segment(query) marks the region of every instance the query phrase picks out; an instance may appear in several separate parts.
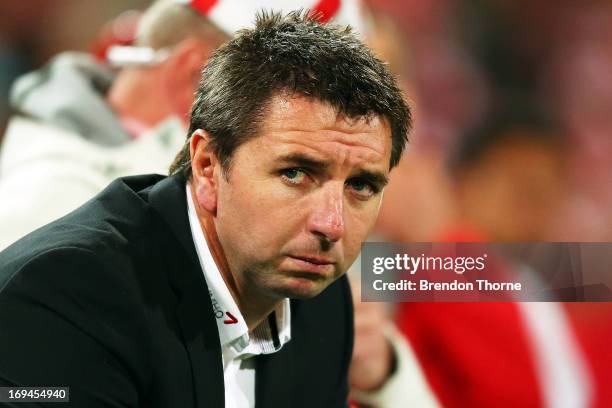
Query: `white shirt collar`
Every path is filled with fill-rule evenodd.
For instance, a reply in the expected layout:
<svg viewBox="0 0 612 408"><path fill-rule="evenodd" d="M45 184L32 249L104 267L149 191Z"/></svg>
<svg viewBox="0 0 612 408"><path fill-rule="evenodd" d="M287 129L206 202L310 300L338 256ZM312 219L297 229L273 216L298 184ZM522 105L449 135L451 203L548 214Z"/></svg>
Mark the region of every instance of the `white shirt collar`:
<svg viewBox="0 0 612 408"><path fill-rule="evenodd" d="M280 304L268 317L250 333L245 320L226 285L214 260L197 216L189 184L187 182L186 191L190 228L202 270L209 290L219 334L221 346L233 356L244 355L268 354L279 350L291 337L291 329L290 302L287 297Z"/></svg>

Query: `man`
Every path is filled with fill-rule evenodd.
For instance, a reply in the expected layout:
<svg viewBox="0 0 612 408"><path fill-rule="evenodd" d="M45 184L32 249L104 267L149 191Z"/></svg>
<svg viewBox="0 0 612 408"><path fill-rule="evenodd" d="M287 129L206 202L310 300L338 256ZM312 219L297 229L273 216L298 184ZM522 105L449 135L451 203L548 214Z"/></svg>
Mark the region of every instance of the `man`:
<svg viewBox="0 0 612 408"><path fill-rule="evenodd" d="M70 386L70 399L75 406L183 407L254 406L311 407L346 406L347 374L353 339L352 305L346 277L339 279L357 255L362 241L374 223L390 169L398 163L405 145L411 115L391 74L348 29L324 25L309 14L260 14L254 29L246 30L216 51L208 62L191 112L190 137L171 168L172 177L142 176L119 179L82 208L24 238L0 254L0 350L0 385Z"/></svg>

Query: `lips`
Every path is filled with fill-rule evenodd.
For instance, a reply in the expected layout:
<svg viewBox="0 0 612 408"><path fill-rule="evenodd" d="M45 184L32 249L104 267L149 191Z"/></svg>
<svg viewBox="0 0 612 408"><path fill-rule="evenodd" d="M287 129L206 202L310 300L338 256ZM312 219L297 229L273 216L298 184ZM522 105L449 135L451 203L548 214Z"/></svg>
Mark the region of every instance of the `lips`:
<svg viewBox="0 0 612 408"><path fill-rule="evenodd" d="M287 256L293 265L297 270L302 272L306 272L318 275L328 275L329 273L333 273L335 262L328 258L319 257L311 256L301 256L292 255Z"/></svg>
<svg viewBox="0 0 612 408"><path fill-rule="evenodd" d="M326 265L333 264L336 262L334 262L330 259L321 257L301 256L291 255L290 257L308 262L313 264L320 265Z"/></svg>

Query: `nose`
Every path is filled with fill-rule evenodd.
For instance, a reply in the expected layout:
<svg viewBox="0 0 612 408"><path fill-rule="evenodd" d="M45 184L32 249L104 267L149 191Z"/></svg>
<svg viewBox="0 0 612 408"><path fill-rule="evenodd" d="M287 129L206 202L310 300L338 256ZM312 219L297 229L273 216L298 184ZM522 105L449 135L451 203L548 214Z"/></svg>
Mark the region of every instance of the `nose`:
<svg viewBox="0 0 612 408"><path fill-rule="evenodd" d="M344 186L331 185L322 191L315 201L309 220L309 231L326 241L333 242L340 240L345 232L345 223L343 211Z"/></svg>

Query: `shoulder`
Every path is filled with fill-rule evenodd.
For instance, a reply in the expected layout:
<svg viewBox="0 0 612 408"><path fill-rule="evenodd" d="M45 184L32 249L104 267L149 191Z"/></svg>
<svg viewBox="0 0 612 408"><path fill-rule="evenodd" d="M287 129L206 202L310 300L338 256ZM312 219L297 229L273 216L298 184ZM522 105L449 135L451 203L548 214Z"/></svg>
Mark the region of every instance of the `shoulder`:
<svg viewBox="0 0 612 408"><path fill-rule="evenodd" d="M155 219L149 207L146 195L146 187L155 183L161 176L152 175L118 179L92 199L69 214L35 231L21 239L0 253L0 283L2 274L9 269L15 271L32 262L41 263L68 262L62 256L68 253L73 253L79 258L86 258L97 263L114 262L123 256L137 252L139 248L145 250L142 246L154 238ZM69 265L75 264L68 261Z"/></svg>
<svg viewBox="0 0 612 408"><path fill-rule="evenodd" d="M117 321L117 317L108 312L113 309L121 310L124 317L138 318L143 321L141 314L141 295L135 280L135 276L118 267L116 262L104 253L97 253L90 249L81 247L60 246L43 250L30 255L8 259L0 270L0 303L11 306L15 313L26 316L39 306L52 311L82 329L95 331L100 328L92 317L102 318L104 314L108 321Z"/></svg>
<svg viewBox="0 0 612 408"><path fill-rule="evenodd" d="M136 277L115 266L103 253L97 253L88 248L61 246L38 252L1 268L0 303L0 349L12 351L1 358L0 383L60 385L71 384L71 399L83 402L87 398L87 406L93 406L92 401L102 395L95 392L113 394L117 399L135 402L150 382L151 364L151 330L147 322L147 312L142 292L135 281Z"/></svg>
<svg viewBox="0 0 612 408"><path fill-rule="evenodd" d="M163 280L160 257L163 249L159 239L161 235L159 217L150 209L147 199L147 188L163 177L152 175L119 179L97 196L71 213L25 236L0 253L0 296L7 296L8 292L18 296L46 296L54 302L61 301L61 307L75 307L74 299L92 299L98 305L116 302L124 308L142 306L147 288L146 282L152 279ZM109 308L100 307L101 312Z"/></svg>
<svg viewBox="0 0 612 408"><path fill-rule="evenodd" d="M0 383L60 385L71 385L71 398L80 406L102 406L102 399L111 398L122 406L137 406L157 374L155 350L159 350L160 336L173 339L173 324L165 321L172 318L171 306L177 301L166 274L172 262L164 257L168 250L157 238L167 230L161 230L159 218L149 207L148 188L160 180L161 176L143 176L118 180L89 202L72 213L32 233L0 253L0 349L12 351L0 355Z"/></svg>

